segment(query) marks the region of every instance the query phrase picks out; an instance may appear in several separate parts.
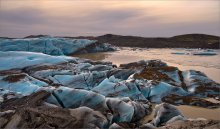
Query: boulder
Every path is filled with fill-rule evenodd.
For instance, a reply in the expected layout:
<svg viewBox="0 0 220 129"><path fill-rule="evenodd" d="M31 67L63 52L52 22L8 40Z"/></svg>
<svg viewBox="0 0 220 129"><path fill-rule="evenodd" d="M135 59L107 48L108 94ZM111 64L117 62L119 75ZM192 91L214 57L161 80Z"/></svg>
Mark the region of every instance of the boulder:
<svg viewBox="0 0 220 129"><path fill-rule="evenodd" d="M155 116L153 120L151 122L153 125L157 127L167 123L168 121L177 116L182 118L183 120L184 118L184 117L178 109L174 106L167 103L163 103L158 105L155 107L155 113L154 117Z"/></svg>
<svg viewBox="0 0 220 129"><path fill-rule="evenodd" d="M162 101L168 103L175 105L188 105L201 107L206 108L216 108L220 107L220 103L215 103L201 98L190 96L183 96L171 94L162 98Z"/></svg>
<svg viewBox="0 0 220 129"><path fill-rule="evenodd" d="M158 128L159 129L184 129L182 128L187 129L219 129L220 127L220 121L218 120L188 120L184 121L177 121L166 125Z"/></svg>

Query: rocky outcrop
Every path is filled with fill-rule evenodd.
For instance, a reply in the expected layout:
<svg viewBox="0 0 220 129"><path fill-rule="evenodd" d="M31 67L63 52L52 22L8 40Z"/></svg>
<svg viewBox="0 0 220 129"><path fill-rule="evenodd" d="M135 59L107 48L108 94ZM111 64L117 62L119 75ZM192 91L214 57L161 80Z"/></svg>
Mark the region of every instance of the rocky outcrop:
<svg viewBox="0 0 220 129"><path fill-rule="evenodd" d="M49 97L50 93L46 91L40 91L34 94L29 95L31 96L27 96L20 98L9 99L5 101L2 103L1 103L0 107L0 111L14 110L28 107L35 107L41 105L44 100Z"/></svg>
<svg viewBox="0 0 220 129"><path fill-rule="evenodd" d="M172 105L166 103L162 103L162 104L156 106L155 108L155 112L154 116L155 116L154 118L150 123L157 127L163 125L167 123L170 123L177 120L177 119L181 119L182 120L186 119L176 107Z"/></svg>
<svg viewBox="0 0 220 129"><path fill-rule="evenodd" d="M99 112L91 109L87 107L81 107L74 109L66 109L43 104L44 100L50 95L50 93L45 91L41 91L36 93L29 96L18 99L5 101L1 106L1 111L0 128L55 128L104 128L108 126L109 122L107 118Z"/></svg>
<svg viewBox="0 0 220 129"><path fill-rule="evenodd" d="M126 69L142 68L146 68L147 66L147 68L158 67L163 67L167 66L167 64L159 60L141 60L141 61L129 63L127 64L120 64L120 67Z"/></svg>
<svg viewBox="0 0 220 129"><path fill-rule="evenodd" d="M162 101L168 103L175 105L188 105L201 107L208 108L218 108L220 107L220 103L215 103L211 101L206 100L201 98L190 96L182 96L171 94L162 98Z"/></svg>
<svg viewBox="0 0 220 129"><path fill-rule="evenodd" d="M144 63L141 66L142 70L139 72L135 73L133 77L136 79L147 80L151 80L151 84L155 86L161 84L161 82L163 82L172 86L175 86L171 89L173 89L169 94L173 91L179 91L179 89L179 88L187 92L185 95L184 94L180 95L180 92L177 94L181 96L188 96L201 97L205 97L203 98L209 97L217 99L219 98L220 84L217 83L210 79L203 73L199 71L192 70L182 71L175 67L163 65L162 66L158 66L156 65L152 67L148 65L150 63L146 62L145 66ZM132 66L131 63L128 65ZM166 95L162 96L165 97Z"/></svg>

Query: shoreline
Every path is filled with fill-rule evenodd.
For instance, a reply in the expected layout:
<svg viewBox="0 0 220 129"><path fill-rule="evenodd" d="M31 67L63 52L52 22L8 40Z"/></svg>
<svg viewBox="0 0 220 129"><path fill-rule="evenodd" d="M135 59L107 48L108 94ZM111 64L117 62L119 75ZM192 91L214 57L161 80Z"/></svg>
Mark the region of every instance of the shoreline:
<svg viewBox="0 0 220 129"><path fill-rule="evenodd" d="M117 50L119 51L111 52L92 53L88 54L73 54L72 56L89 59L100 61L109 61L118 66L121 64L126 63L128 63L141 60L149 59L149 57L154 55L150 54L152 55L145 56L144 54L143 51L147 51L145 52L151 51L150 47L149 49L137 48L134 52L133 48L130 48L126 47L124 48ZM200 64L205 62L200 62L202 63L195 65L197 64L188 63L190 64L181 64L181 61L177 62L174 61L176 60L170 61L167 59L163 59L163 56L157 55L158 58L150 58L151 59L159 59L165 62L170 66L174 66L179 68L179 69L183 71L186 70L192 70L190 69L201 71L205 73L208 77L219 83L220 83L220 68L216 68L212 66L201 66ZM215 61L220 63L220 60L212 57L209 58L212 58L211 60L215 60ZM170 49L152 49L153 50L165 50L163 51L170 50ZM179 55L175 56L178 58L186 58ZM184 49L171 49L175 51L178 50L182 51ZM197 57L200 58L200 56L197 56L192 59L191 59L188 61L192 60ZM143 53L143 54L144 55L139 55L138 53ZM218 52L217 50L218 54L220 54L219 50ZM218 57L219 55L215 56L213 57ZM195 49L191 49L189 50L193 50ZM165 56L169 56L171 55L167 55ZM204 60L206 59L202 59L200 60ZM216 66L219 67L220 67L220 66Z"/></svg>

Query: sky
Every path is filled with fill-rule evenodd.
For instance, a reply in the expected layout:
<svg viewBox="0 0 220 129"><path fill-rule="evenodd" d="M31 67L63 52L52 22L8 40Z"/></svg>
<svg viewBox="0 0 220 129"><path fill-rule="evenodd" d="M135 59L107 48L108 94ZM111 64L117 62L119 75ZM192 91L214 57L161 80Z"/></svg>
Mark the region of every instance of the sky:
<svg viewBox="0 0 220 129"><path fill-rule="evenodd" d="M119 0L121 1L113 0L39 0L0 0L0 37L24 37L30 35L35 35L42 34L54 36L97 36L105 34L109 34L130 35L148 37L168 37L181 34L198 33L216 35L220 36L220 0Z"/></svg>

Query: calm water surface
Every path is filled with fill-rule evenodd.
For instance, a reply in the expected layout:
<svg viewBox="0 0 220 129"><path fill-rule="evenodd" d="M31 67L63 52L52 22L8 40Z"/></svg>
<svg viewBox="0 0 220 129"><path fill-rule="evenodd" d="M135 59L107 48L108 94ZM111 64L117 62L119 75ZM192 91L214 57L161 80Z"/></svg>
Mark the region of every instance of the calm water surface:
<svg viewBox="0 0 220 129"><path fill-rule="evenodd" d="M186 118L196 119L201 118L216 120L220 120L220 108L216 109L209 109L197 107L184 105L180 105L182 106L176 106ZM153 112L149 115L144 117L142 121L142 123L147 123L153 119L154 118L154 114Z"/></svg>

